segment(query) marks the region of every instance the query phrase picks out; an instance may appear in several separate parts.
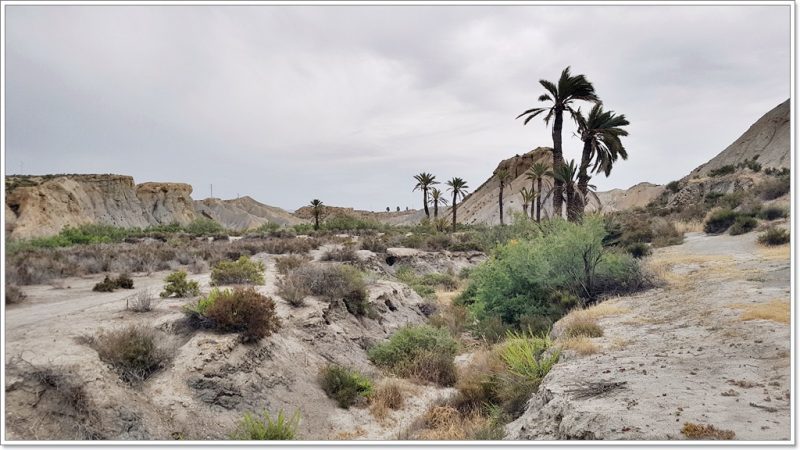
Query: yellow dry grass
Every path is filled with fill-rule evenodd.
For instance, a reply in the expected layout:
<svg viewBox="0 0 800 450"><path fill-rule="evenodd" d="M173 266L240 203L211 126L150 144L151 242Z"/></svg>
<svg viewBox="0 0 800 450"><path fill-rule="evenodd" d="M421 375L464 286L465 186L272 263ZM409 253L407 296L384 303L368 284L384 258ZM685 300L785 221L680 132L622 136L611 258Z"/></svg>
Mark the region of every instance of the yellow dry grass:
<svg viewBox="0 0 800 450"><path fill-rule="evenodd" d="M438 302L441 305L451 305L456 297L461 294L461 289L457 289L452 291L440 290L436 290L435 294Z"/></svg>
<svg viewBox="0 0 800 450"><path fill-rule="evenodd" d="M369 408L372 415L381 422L385 421L388 415L390 410L397 410L402 409L406 397L411 394L411 390L406 381L395 378L387 378L378 383L369 398Z"/></svg>
<svg viewBox="0 0 800 450"><path fill-rule="evenodd" d="M613 338L611 342L611 349L615 350L619 350L623 349L629 345L632 341L631 340L617 337L618 338Z"/></svg>
<svg viewBox="0 0 800 450"><path fill-rule="evenodd" d="M567 349L575 351L578 355L589 355L597 353L600 349L591 339L585 336L578 336L574 337L568 337L559 341L563 349Z"/></svg>
<svg viewBox="0 0 800 450"><path fill-rule="evenodd" d="M620 315L629 312L629 308L617 304L611 300L609 301L603 302L582 310L584 314L592 318L598 319L606 317Z"/></svg>
<svg viewBox="0 0 800 450"><path fill-rule="evenodd" d="M783 260L787 261L790 260L791 254L791 249L788 243L784 245L776 246L759 246L757 251L759 255L762 259L771 260Z"/></svg>
<svg viewBox="0 0 800 450"><path fill-rule="evenodd" d="M358 426L355 430L351 431L341 431L333 435L333 440L353 440L356 438L365 436L367 434L366 430Z"/></svg>
<svg viewBox="0 0 800 450"><path fill-rule="evenodd" d="M477 430L485 426L489 423L489 419L476 411L465 414L463 414L451 406L432 406L423 417L424 428L418 432L415 439L424 440L463 440L467 439Z"/></svg>
<svg viewBox="0 0 800 450"><path fill-rule="evenodd" d="M674 252L654 256L648 263L648 269L658 277L666 282L669 289L685 292L692 289L699 283L707 283L710 279L717 280L735 280L752 278L760 276L762 272L756 269L743 269L738 266L734 257L727 255L690 255Z"/></svg>
<svg viewBox="0 0 800 450"><path fill-rule="evenodd" d="M743 311L738 319L743 321L754 320L769 320L780 323L786 324L790 324L790 305L788 301L783 299L775 299L767 303L757 304L735 304L730 306Z"/></svg>
<svg viewBox="0 0 800 450"><path fill-rule="evenodd" d="M679 233L698 232L703 231L703 221L688 221L690 222L682 221L677 221L673 223L676 229Z"/></svg>

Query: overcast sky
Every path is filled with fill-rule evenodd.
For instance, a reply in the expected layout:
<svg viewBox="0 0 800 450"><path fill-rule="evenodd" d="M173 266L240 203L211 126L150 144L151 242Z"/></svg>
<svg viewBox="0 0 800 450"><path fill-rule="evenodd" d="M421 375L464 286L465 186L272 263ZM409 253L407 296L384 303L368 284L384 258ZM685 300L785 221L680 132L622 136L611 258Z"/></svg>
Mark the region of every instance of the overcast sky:
<svg viewBox="0 0 800 450"><path fill-rule="evenodd" d="M265 203L293 210L316 197L328 204L376 210L419 205L418 193L411 193L413 174L430 170L441 180L460 175L473 189L485 181L500 160L552 143L548 128L538 119L525 126L515 116L538 103L540 78L555 80L566 65L590 78L606 107L628 116L630 137L625 140L630 160L617 164L609 178L594 177L598 189L625 188L642 181L664 183L681 177L728 146L758 118L790 96L790 6L423 6L11 6L6 6L6 173L116 173L133 175L136 181L171 181L192 183L195 199L206 198L213 182L215 197L251 196ZM564 144L567 158L577 158L581 147L573 123L565 121Z"/></svg>

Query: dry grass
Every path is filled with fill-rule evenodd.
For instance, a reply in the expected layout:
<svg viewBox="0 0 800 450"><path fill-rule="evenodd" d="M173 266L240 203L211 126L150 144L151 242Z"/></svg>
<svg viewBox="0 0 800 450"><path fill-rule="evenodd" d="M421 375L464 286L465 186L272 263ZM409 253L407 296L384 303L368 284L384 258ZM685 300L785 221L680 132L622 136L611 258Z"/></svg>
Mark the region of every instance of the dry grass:
<svg viewBox="0 0 800 450"><path fill-rule="evenodd" d="M399 410L403 408L405 398L410 395L410 388L404 381L396 378L388 378L381 381L374 389L369 398L370 407L370 411L373 416L380 421L384 421L387 417L390 410Z"/></svg>
<svg viewBox="0 0 800 450"><path fill-rule="evenodd" d="M728 430L722 430L717 428L712 425L695 424L690 422L685 422L680 432L688 438L698 440L730 440L735 438L735 432Z"/></svg>
<svg viewBox="0 0 800 450"><path fill-rule="evenodd" d="M432 406L425 414L422 419L424 428L416 435L416 439L423 440L465 440L470 438L476 431L489 425L489 419L476 411L465 414L450 406Z"/></svg>
<svg viewBox="0 0 800 450"><path fill-rule="evenodd" d="M790 306L789 302L783 299L775 299L765 304L751 304L747 305L741 304L735 304L730 306L743 311L739 319L743 321L754 320L769 320L780 323L786 324L790 324Z"/></svg>
<svg viewBox="0 0 800 450"><path fill-rule="evenodd" d="M758 246L757 252L761 258L768 260L778 260L789 261L791 254L791 246L787 245L783 245L779 246Z"/></svg>
<svg viewBox="0 0 800 450"><path fill-rule="evenodd" d="M361 427L357 427L354 431L340 431L333 435L333 440L354 440L357 438L365 436L367 434L366 430Z"/></svg>
<svg viewBox="0 0 800 450"><path fill-rule="evenodd" d="M617 338L612 339L611 344L611 349L616 350L620 350L625 348L633 342L631 340L617 337Z"/></svg>
<svg viewBox="0 0 800 450"><path fill-rule="evenodd" d="M620 315L629 312L631 309L616 304L611 301L608 301L600 303L583 310L582 313L592 318L598 319L606 317Z"/></svg>
<svg viewBox="0 0 800 450"><path fill-rule="evenodd" d="M590 337L602 337L603 331L597 322L597 317L587 310L576 309L570 312L563 318L559 321L560 336L567 337L577 337L581 336Z"/></svg>
<svg viewBox="0 0 800 450"><path fill-rule="evenodd" d="M699 232L703 231L703 221L677 221L673 223L673 224L679 233Z"/></svg>
<svg viewBox="0 0 800 450"><path fill-rule="evenodd" d="M589 355L597 353L600 349L597 345L593 343L591 339L585 336L577 336L575 337L568 337L560 341L562 348L572 350L581 355Z"/></svg>

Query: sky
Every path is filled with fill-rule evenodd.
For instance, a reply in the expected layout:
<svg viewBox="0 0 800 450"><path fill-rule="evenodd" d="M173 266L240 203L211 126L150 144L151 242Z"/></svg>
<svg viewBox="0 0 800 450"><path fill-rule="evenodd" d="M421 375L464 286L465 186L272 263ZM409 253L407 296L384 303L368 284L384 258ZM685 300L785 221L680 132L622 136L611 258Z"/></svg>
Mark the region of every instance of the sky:
<svg viewBox="0 0 800 450"><path fill-rule="evenodd" d="M525 126L515 116L539 104L540 79L556 80L564 66L589 78L606 108L625 115L630 122L625 144L630 159L617 163L608 179L600 174L591 181L601 190L625 188L643 181L662 184L680 178L727 147L757 119L790 96L790 6L544 6L388 6L196 6L77 6L5 5L6 174L113 173L132 175L136 182L162 181L191 183L194 198L221 197L251 196L260 202L293 210L319 197L325 204L371 210L421 207L421 195L412 191L414 174L431 171L441 181L460 176L474 189L488 178L501 160L553 142L548 127L538 119ZM579 158L581 145L572 122L565 119L564 148L566 158Z"/></svg>

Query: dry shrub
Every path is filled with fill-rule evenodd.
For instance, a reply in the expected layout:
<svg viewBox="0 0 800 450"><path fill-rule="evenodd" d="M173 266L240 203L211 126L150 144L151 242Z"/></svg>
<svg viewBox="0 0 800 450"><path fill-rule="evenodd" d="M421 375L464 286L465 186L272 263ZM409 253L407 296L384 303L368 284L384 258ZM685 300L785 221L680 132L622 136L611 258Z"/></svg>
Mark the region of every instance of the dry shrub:
<svg viewBox="0 0 800 450"><path fill-rule="evenodd" d="M286 276L277 281L276 286L278 295L285 300L291 305L295 307L305 306L305 299L309 294L307 288L298 277Z"/></svg>
<svg viewBox="0 0 800 450"><path fill-rule="evenodd" d="M23 302L27 297L20 288L14 285L10 284L6 284L5 289L5 305L13 304L17 304Z"/></svg>
<svg viewBox="0 0 800 450"><path fill-rule="evenodd" d="M104 280L98 283L93 287L93 291L98 292L112 292L117 289L133 289L134 283L128 274L124 273L115 278L111 278L105 275Z"/></svg>
<svg viewBox="0 0 800 450"><path fill-rule="evenodd" d="M159 338L153 329L132 325L125 328L101 333L95 338L90 340L90 344L97 352L101 360L111 365L123 381L134 384L144 380L161 368L170 359L170 352L165 348L159 345Z"/></svg>
<svg viewBox="0 0 800 450"><path fill-rule="evenodd" d="M474 354L469 364L458 372L458 380L455 386L459 393L456 399L456 405L460 411L480 407L486 404L495 404L502 403L497 391L497 377L506 371L506 367L496 352L481 350Z"/></svg>
<svg viewBox="0 0 800 450"><path fill-rule="evenodd" d="M451 406L441 405L437 405L430 408L422 418L423 428L416 436L417 439L424 440L464 440L472 438L476 430L486 427L490 419L484 416L477 411L472 411L464 414Z"/></svg>
<svg viewBox="0 0 800 450"><path fill-rule="evenodd" d="M790 235L788 231L782 228L771 227L763 233L758 236L758 242L763 245L770 246L775 246L787 244L790 242Z"/></svg>
<svg viewBox="0 0 800 450"><path fill-rule="evenodd" d="M739 320L745 321L752 320L769 320L786 324L790 323L790 305L788 301L781 299L775 299L766 304L746 305L733 305L734 307L743 310Z"/></svg>
<svg viewBox="0 0 800 450"><path fill-rule="evenodd" d="M465 332L469 319L469 313L467 308L462 305L455 305L451 303L449 304L439 305L435 313L429 318L429 323L434 327L447 329L453 337L458 338Z"/></svg>
<svg viewBox="0 0 800 450"><path fill-rule="evenodd" d="M355 250L352 245L344 245L343 247L330 249L323 253L320 259L323 261L333 261L346 262L359 261Z"/></svg>
<svg viewBox="0 0 800 450"><path fill-rule="evenodd" d="M698 424L686 422L681 429L681 433L688 438L698 440L731 440L735 438L735 431L719 429L712 425Z"/></svg>
<svg viewBox="0 0 800 450"><path fill-rule="evenodd" d="M679 231L675 224L672 222L662 218L654 218L652 222L653 237L651 242L653 247L663 247L673 245L680 245L683 241L683 233Z"/></svg>
<svg viewBox="0 0 800 450"><path fill-rule="evenodd" d="M602 302L582 310L582 313L588 316L596 319L623 314L629 312L631 309L609 302Z"/></svg>
<svg viewBox="0 0 800 450"><path fill-rule="evenodd" d="M404 399L407 394L407 387L399 379L393 378L389 378L383 380L377 384L369 398L370 407L370 411L375 418L379 420L385 419L388 414L389 410L398 410L402 408L404 403Z"/></svg>
<svg viewBox="0 0 800 450"><path fill-rule="evenodd" d="M219 292L211 301L204 305L202 315L212 323L215 329L228 332L240 332L242 337L243 341L256 341L273 333L279 328L280 322L275 309L274 301L269 297L263 295L252 287L237 287L232 290L226 289Z"/></svg>
<svg viewBox="0 0 800 450"><path fill-rule="evenodd" d="M566 337L574 337L583 336L592 338L595 337L603 337L603 331L594 317L584 313L580 310L570 312L562 321L562 334Z"/></svg>
<svg viewBox="0 0 800 450"><path fill-rule="evenodd" d="M150 289L144 289L126 298L126 309L135 312L146 312L152 310L152 303L154 296Z"/></svg>
<svg viewBox="0 0 800 450"><path fill-rule="evenodd" d="M276 257L275 260L276 269L280 275L286 275L293 270L309 262L311 259L310 257L303 255L288 255L286 256Z"/></svg>

